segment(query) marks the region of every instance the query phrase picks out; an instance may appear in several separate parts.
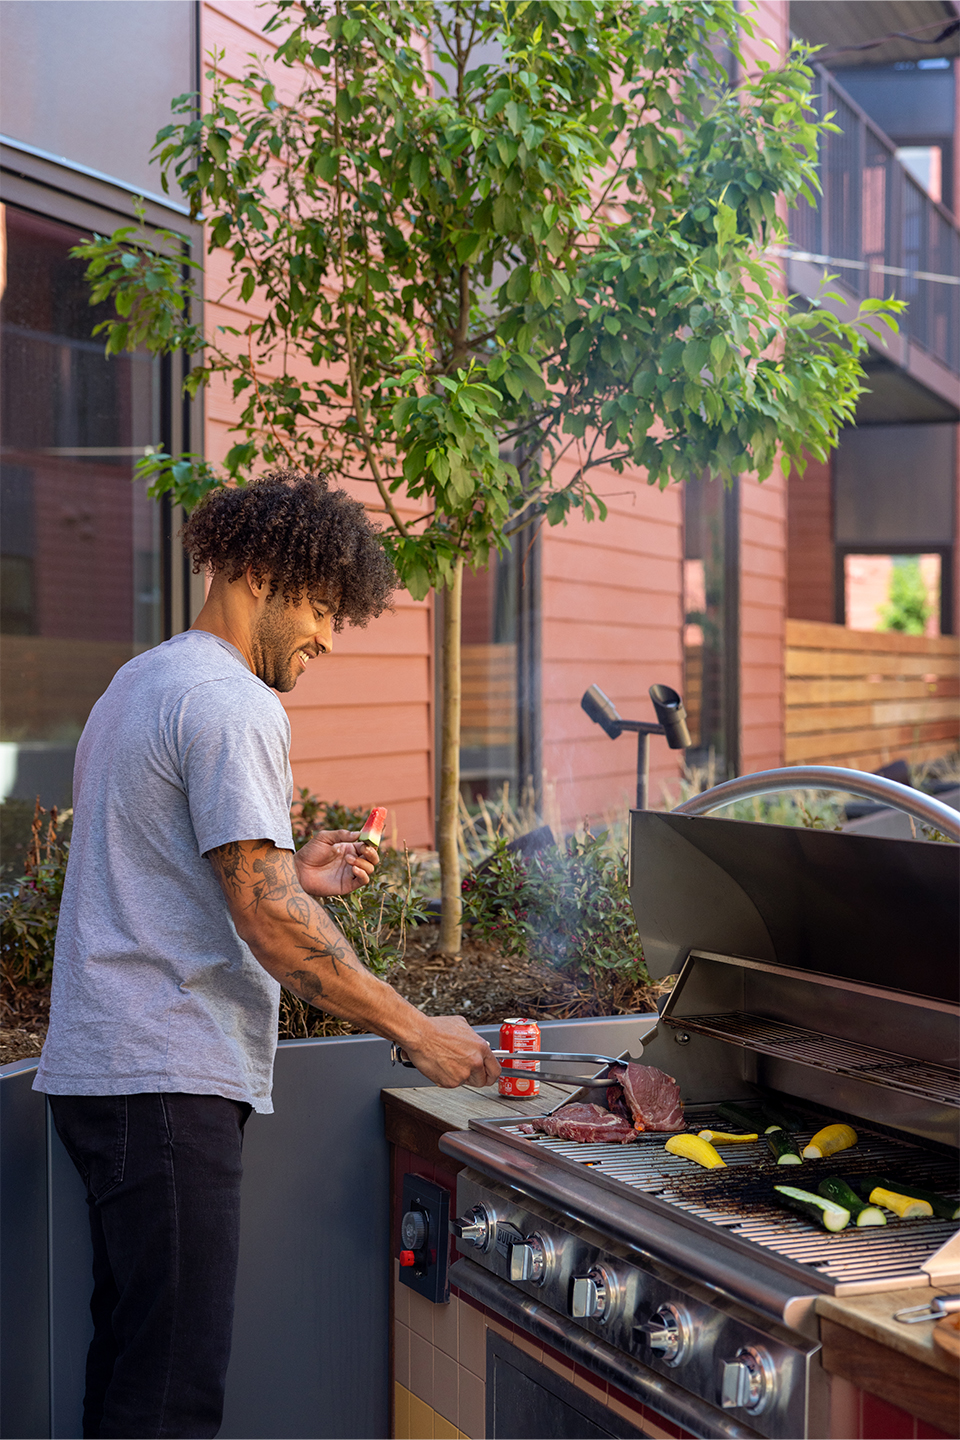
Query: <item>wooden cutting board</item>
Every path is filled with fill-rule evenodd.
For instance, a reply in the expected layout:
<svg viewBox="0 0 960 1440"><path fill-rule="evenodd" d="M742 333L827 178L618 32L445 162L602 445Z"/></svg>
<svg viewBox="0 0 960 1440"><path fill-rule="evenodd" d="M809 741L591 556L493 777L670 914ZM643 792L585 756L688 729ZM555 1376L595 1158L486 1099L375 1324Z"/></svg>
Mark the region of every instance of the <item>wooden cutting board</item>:
<svg viewBox="0 0 960 1440"><path fill-rule="evenodd" d="M933 1340L949 1354L960 1359L960 1312L955 1312L938 1321L933 1329Z"/></svg>

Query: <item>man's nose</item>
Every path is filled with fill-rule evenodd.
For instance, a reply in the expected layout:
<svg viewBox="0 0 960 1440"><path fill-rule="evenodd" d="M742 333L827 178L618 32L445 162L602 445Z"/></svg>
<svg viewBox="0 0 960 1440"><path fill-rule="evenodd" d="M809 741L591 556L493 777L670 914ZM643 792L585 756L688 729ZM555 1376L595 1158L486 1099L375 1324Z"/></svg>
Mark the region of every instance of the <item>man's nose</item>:
<svg viewBox="0 0 960 1440"><path fill-rule="evenodd" d="M328 654L332 653L333 647L333 628L331 620L327 619L318 629L316 633L316 638L321 651Z"/></svg>

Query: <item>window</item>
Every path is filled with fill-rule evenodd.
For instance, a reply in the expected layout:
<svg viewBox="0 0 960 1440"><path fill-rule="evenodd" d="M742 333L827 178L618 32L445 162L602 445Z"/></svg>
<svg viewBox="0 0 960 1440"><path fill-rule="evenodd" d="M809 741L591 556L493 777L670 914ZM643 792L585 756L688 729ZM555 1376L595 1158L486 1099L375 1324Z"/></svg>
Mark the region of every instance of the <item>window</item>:
<svg viewBox="0 0 960 1440"><path fill-rule="evenodd" d="M700 779L705 787L736 775L739 768L739 632L738 539L739 487L726 490L720 481L687 482L684 491L684 700L692 744L685 754L688 766L701 772Z"/></svg>
<svg viewBox="0 0 960 1440"><path fill-rule="evenodd" d="M162 513L132 479L135 460L161 439L161 364L143 353L106 360L102 341L90 335L100 315L89 307L82 263L70 259L69 248L83 238L79 229L8 205L0 211L5 238L6 270L0 317L2 336L2 474L0 478L0 779L3 797L61 805L70 802L75 745L91 708L121 664L163 639Z"/></svg>

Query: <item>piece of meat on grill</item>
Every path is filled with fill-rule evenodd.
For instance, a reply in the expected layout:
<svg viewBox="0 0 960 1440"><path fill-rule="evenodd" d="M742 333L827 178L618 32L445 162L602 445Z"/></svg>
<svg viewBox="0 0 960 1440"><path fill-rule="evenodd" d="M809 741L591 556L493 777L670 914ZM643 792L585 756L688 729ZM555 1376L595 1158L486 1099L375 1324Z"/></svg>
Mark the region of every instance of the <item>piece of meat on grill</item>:
<svg viewBox="0 0 960 1440"><path fill-rule="evenodd" d="M521 1131L528 1134L539 1132L564 1140L586 1143L628 1143L637 1139L637 1133L632 1125L621 1116L592 1103L575 1103L563 1107L551 1115L540 1117L520 1127Z"/></svg>
<svg viewBox="0 0 960 1440"><path fill-rule="evenodd" d="M607 1099L612 1111L611 1090L620 1089L637 1131L676 1131L686 1128L679 1088L674 1079L657 1068L633 1062L625 1064L611 1065L608 1075L619 1084L608 1088Z"/></svg>

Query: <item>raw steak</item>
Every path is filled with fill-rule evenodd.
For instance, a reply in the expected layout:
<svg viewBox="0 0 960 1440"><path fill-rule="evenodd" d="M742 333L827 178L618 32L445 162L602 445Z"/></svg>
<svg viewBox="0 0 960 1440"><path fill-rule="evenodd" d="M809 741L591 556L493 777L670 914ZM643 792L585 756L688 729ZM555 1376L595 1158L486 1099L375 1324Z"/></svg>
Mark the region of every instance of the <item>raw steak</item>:
<svg viewBox="0 0 960 1440"><path fill-rule="evenodd" d="M631 1062L625 1065L610 1066L610 1077L618 1082L637 1131L676 1131L686 1128L678 1085L673 1078L654 1067ZM609 1102L611 1086L607 1093Z"/></svg>
<svg viewBox="0 0 960 1440"><path fill-rule="evenodd" d="M628 1121L596 1104L578 1103L565 1106L552 1115L539 1118L529 1124L520 1127L523 1132L532 1134L538 1131L557 1138L585 1143L609 1142L614 1143L629 1143L637 1138L637 1133Z"/></svg>

